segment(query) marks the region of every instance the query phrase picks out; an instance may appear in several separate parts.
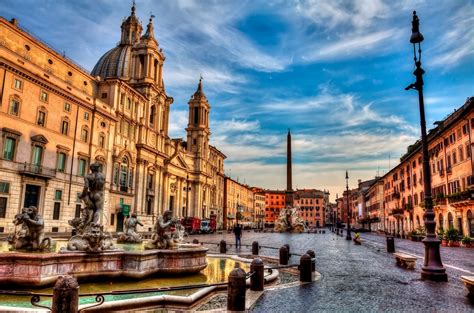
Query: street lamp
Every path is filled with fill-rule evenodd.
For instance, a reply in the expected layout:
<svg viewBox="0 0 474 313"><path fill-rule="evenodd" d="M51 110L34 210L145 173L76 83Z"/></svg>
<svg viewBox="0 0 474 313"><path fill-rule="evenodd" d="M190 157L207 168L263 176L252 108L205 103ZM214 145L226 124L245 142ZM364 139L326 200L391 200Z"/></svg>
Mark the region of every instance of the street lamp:
<svg viewBox="0 0 474 313"><path fill-rule="evenodd" d="M435 215L433 209L433 204L431 194L431 177L429 161L427 136L426 131L426 125L424 108L423 89L423 75L425 72L421 67L421 42L425 39L419 30L419 19L414 10L413 14L412 31L410 41L413 45L414 61L416 68L413 73L416 77L416 81L405 88L405 90L413 89L418 90L422 147L423 161L424 195L425 210L424 217L425 226L427 231L426 237L423 241L425 248L424 262L421 273L421 278L425 280L440 281L447 281L447 275L442 263L440 255L440 242L435 233L435 228L436 224L434 220Z"/></svg>
<svg viewBox="0 0 474 313"><path fill-rule="evenodd" d="M350 218L349 199L349 194L348 179L349 179L348 175L348 171L346 169L346 178L345 176L346 181L346 185L347 203L347 229L346 240L350 240L352 239L351 237L350 222Z"/></svg>

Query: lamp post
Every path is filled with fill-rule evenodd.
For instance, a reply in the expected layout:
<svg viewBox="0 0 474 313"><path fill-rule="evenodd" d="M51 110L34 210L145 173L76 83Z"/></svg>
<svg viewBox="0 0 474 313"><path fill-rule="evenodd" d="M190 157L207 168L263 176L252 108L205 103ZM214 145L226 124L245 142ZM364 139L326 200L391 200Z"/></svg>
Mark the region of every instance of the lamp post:
<svg viewBox="0 0 474 313"><path fill-rule="evenodd" d="M346 181L346 185L347 203L347 229L346 240L350 240L352 239L351 237L350 222L350 218L349 199L349 194L348 179L349 179L348 175L348 171L346 169L346 178L345 176Z"/></svg>
<svg viewBox="0 0 474 313"><path fill-rule="evenodd" d="M405 88L405 90L414 89L418 91L420 117L423 163L424 195L425 210L424 217L425 226L427 231L426 237L423 241L425 248L424 262L421 273L422 280L443 281L447 281L447 275L442 263L440 255L440 242L435 233L435 228L436 224L434 220L435 216L433 209L433 205L431 193L431 177L429 161L427 136L426 131L426 125L424 108L423 89L423 75L425 72L421 67L421 42L425 39L419 30L419 19L414 10L413 14L412 31L410 41L413 45L414 61L416 68L413 73L416 77L416 81Z"/></svg>

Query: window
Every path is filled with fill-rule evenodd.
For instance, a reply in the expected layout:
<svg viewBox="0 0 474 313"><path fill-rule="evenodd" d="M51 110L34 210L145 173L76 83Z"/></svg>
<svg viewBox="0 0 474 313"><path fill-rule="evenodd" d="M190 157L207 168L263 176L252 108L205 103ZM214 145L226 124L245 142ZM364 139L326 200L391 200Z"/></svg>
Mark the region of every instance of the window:
<svg viewBox="0 0 474 313"><path fill-rule="evenodd" d="M121 93L120 98L120 105L123 106L124 104L125 94L123 93Z"/></svg>
<svg viewBox="0 0 474 313"><path fill-rule="evenodd" d="M4 197L0 197L0 218L4 218L6 217L6 213L7 201L8 198Z"/></svg>
<svg viewBox="0 0 474 313"><path fill-rule="evenodd" d="M80 218L81 216L81 204L76 204L75 209L75 218Z"/></svg>
<svg viewBox="0 0 474 313"><path fill-rule="evenodd" d="M155 105L152 105L150 110L149 123L152 125L156 124L155 123L156 108Z"/></svg>
<svg viewBox="0 0 474 313"><path fill-rule="evenodd" d="M88 129L85 127L83 127L81 131L81 141L86 142L88 142Z"/></svg>
<svg viewBox="0 0 474 313"><path fill-rule="evenodd" d="M47 92L43 91L41 91L40 94L40 100L44 102L48 102L48 98L49 96Z"/></svg>
<svg viewBox="0 0 474 313"><path fill-rule="evenodd" d="M126 106L127 110L131 110L131 103L132 103L130 98L127 97Z"/></svg>
<svg viewBox="0 0 474 313"><path fill-rule="evenodd" d="M471 150L469 142L467 142L466 145L466 158L470 158L471 156Z"/></svg>
<svg viewBox="0 0 474 313"><path fill-rule="evenodd" d="M154 177L153 173L148 173L147 178L147 186L149 190L153 190L153 187Z"/></svg>
<svg viewBox="0 0 474 313"><path fill-rule="evenodd" d="M66 135L68 135L69 127L69 121L67 119L63 119L61 123L61 134Z"/></svg>
<svg viewBox="0 0 474 313"><path fill-rule="evenodd" d="M66 162L66 154L63 152L61 152L57 154L57 171L61 172L65 172Z"/></svg>
<svg viewBox="0 0 474 313"><path fill-rule="evenodd" d="M67 102L65 102L64 105L64 111L69 112L71 111L71 104Z"/></svg>
<svg viewBox="0 0 474 313"><path fill-rule="evenodd" d="M13 161L15 156L16 141L15 139L10 137L6 137L5 140L4 145L3 158L10 161Z"/></svg>
<svg viewBox="0 0 474 313"><path fill-rule="evenodd" d="M107 93L102 93L101 96L102 99L106 99L107 97Z"/></svg>
<svg viewBox="0 0 474 313"><path fill-rule="evenodd" d="M22 91L23 83L23 81L17 78L15 78L14 81L13 88L19 91Z"/></svg>
<svg viewBox="0 0 474 313"><path fill-rule="evenodd" d="M40 110L38 111L37 120L37 125L42 126L40 127L45 127L46 119L46 112L42 110Z"/></svg>
<svg viewBox="0 0 474 313"><path fill-rule="evenodd" d="M42 162L43 147L38 145L33 145L32 164L36 166L41 166Z"/></svg>
<svg viewBox="0 0 474 313"><path fill-rule="evenodd" d="M62 200L62 190L55 190L55 195L54 200Z"/></svg>
<svg viewBox="0 0 474 313"><path fill-rule="evenodd" d="M78 170L78 175L84 177L86 173L87 161L86 159L82 158L79 159Z"/></svg>
<svg viewBox="0 0 474 313"><path fill-rule="evenodd" d="M14 98L15 99L11 99L10 103L9 112L10 115L19 116L20 108L20 101L18 99Z"/></svg>
<svg viewBox="0 0 474 313"><path fill-rule="evenodd" d="M89 112L84 112L84 118L83 116L84 120L88 121L89 119Z"/></svg>
<svg viewBox="0 0 474 313"><path fill-rule="evenodd" d="M453 164L456 164L457 162L457 158L456 151L453 151L452 154L452 160Z"/></svg>
<svg viewBox="0 0 474 313"><path fill-rule="evenodd" d="M103 134L99 134L98 143L99 147L104 148L105 146L105 135Z"/></svg>
<svg viewBox="0 0 474 313"><path fill-rule="evenodd" d="M461 163L464 159L463 147L461 146L458 147L459 160Z"/></svg>
<svg viewBox="0 0 474 313"><path fill-rule="evenodd" d="M112 213L111 216L110 221L110 225L113 226L114 224L115 218L115 214Z"/></svg>
<svg viewBox="0 0 474 313"><path fill-rule="evenodd" d="M0 194L8 194L9 192L10 183L8 182L0 182Z"/></svg>
<svg viewBox="0 0 474 313"><path fill-rule="evenodd" d="M53 220L59 220L60 214L60 209L61 203L59 202L54 202L53 215Z"/></svg>

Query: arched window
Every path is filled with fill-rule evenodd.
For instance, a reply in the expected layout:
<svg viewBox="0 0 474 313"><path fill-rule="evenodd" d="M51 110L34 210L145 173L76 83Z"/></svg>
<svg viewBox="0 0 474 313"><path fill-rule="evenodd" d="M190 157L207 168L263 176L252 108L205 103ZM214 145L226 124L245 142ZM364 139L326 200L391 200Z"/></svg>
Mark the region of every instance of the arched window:
<svg viewBox="0 0 474 313"><path fill-rule="evenodd" d="M451 212L449 212L448 215L448 224L449 228L454 228L453 217Z"/></svg>
<svg viewBox="0 0 474 313"><path fill-rule="evenodd" d="M101 132L99 135L98 139L98 143L99 147L104 148L105 148L105 134Z"/></svg>
<svg viewBox="0 0 474 313"><path fill-rule="evenodd" d="M438 228L441 230L445 229L444 228L444 219L442 214L440 212L438 219L438 225L439 223Z"/></svg>
<svg viewBox="0 0 474 313"><path fill-rule="evenodd" d="M82 126L81 135L81 141L86 142L88 142L89 136L89 131L87 127L88 126L84 126L83 128Z"/></svg>
<svg viewBox="0 0 474 313"><path fill-rule="evenodd" d="M119 181L120 191L128 192L128 180L129 166L129 162L127 157L124 157L121 161L119 173Z"/></svg>
<svg viewBox="0 0 474 313"><path fill-rule="evenodd" d="M8 113L11 115L18 116L19 116L20 112L20 108L21 102L20 98L15 96L10 99L10 104Z"/></svg>
<svg viewBox="0 0 474 313"><path fill-rule="evenodd" d="M467 223L469 235L470 237L474 237L474 219L473 219L471 210L468 210L467 213Z"/></svg>
<svg viewBox="0 0 474 313"><path fill-rule="evenodd" d="M69 130L69 119L66 117L64 117L61 121L61 128L60 130L62 135L66 135L67 137Z"/></svg>
<svg viewBox="0 0 474 313"><path fill-rule="evenodd" d="M155 123L156 108L155 105L152 105L150 109L149 123L152 125L156 124Z"/></svg>
<svg viewBox="0 0 474 313"><path fill-rule="evenodd" d="M46 125L46 120L47 112L45 107L42 106L38 108L37 115L36 123L38 126L45 127Z"/></svg>

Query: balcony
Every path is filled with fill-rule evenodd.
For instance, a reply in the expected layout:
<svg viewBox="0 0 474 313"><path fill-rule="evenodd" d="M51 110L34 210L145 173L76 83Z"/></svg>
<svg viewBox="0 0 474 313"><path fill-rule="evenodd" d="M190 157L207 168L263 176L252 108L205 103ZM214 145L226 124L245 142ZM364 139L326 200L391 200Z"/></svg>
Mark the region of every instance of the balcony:
<svg viewBox="0 0 474 313"><path fill-rule="evenodd" d="M35 177L40 177L46 179L50 179L55 177L56 175L56 169L49 168L25 162L26 163L20 164L19 163L18 170L19 172L24 175Z"/></svg>
<svg viewBox="0 0 474 313"><path fill-rule="evenodd" d="M474 191L468 190L465 191L451 194L447 196L449 204L450 204L455 207L458 207L467 205L471 205L474 201Z"/></svg>
<svg viewBox="0 0 474 313"><path fill-rule="evenodd" d="M393 198L400 199L400 193L398 192L394 192L392 195Z"/></svg>
<svg viewBox="0 0 474 313"><path fill-rule="evenodd" d="M394 217L398 217L402 215L403 215L404 210L402 209L393 209L391 213L391 215L396 216Z"/></svg>

